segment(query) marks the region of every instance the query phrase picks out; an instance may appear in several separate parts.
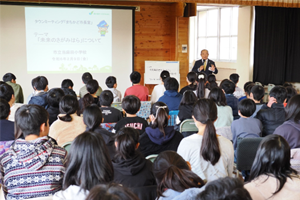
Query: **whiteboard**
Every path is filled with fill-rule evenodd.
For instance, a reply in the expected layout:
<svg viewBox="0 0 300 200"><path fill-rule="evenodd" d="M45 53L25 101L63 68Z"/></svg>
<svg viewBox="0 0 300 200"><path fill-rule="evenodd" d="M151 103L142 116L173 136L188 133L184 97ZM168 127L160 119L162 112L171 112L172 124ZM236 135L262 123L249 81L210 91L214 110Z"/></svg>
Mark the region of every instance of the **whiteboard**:
<svg viewBox="0 0 300 200"><path fill-rule="evenodd" d="M161 82L160 77L160 73L164 70L170 71L169 72L171 77L175 77L180 85L179 61L145 61L145 66L144 83L147 84L160 84Z"/></svg>

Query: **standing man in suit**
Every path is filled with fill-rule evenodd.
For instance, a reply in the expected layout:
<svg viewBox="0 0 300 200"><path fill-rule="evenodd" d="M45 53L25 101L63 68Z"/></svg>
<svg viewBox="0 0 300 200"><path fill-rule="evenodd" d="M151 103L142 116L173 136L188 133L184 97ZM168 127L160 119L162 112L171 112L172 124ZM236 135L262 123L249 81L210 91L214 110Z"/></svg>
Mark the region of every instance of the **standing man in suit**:
<svg viewBox="0 0 300 200"><path fill-rule="evenodd" d="M194 66L192 70L192 71L197 73L202 72L206 73L207 75L207 76L213 73L216 74L218 73L218 70L215 65L215 62L209 59L208 58L209 55L208 50L204 49L201 52L201 57L203 58L195 62Z"/></svg>

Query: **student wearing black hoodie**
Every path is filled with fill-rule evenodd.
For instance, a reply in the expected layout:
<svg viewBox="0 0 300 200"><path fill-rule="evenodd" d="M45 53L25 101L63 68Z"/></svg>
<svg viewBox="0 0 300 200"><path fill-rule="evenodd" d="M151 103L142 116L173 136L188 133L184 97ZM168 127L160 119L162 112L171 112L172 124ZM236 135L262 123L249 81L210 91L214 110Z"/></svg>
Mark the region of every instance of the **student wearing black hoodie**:
<svg viewBox="0 0 300 200"><path fill-rule="evenodd" d="M158 154L163 151L170 150L177 151L177 148L180 142L183 138L183 135L177 131L175 131L173 126L168 126L169 114L169 110L166 104L162 102L157 102L151 106L151 113L149 117L151 121L151 126L146 128L145 131L141 136L139 140L140 144L139 148L138 148L145 157L152 154Z"/></svg>
<svg viewBox="0 0 300 200"><path fill-rule="evenodd" d="M132 188L146 186L156 185L154 175L152 171L152 162L144 158L144 157L137 149L139 146L139 132L135 129L128 127L126 127L119 130L115 139L116 155L112 162L114 170L114 181L127 187L131 187Z"/></svg>

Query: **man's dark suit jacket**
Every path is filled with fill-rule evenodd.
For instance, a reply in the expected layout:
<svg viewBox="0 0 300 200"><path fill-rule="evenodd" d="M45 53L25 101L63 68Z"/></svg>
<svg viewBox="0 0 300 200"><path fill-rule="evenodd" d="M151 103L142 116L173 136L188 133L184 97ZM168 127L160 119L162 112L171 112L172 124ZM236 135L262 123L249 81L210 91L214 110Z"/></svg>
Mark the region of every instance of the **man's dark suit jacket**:
<svg viewBox="0 0 300 200"><path fill-rule="evenodd" d="M206 68L205 72L204 70L199 71L202 72L203 72L207 74L207 76L213 73L216 74L218 73L218 70L215 64L215 62L209 59L208 59ZM192 70L194 72L199 73L198 69L204 64L201 58L200 60L196 61L194 66ZM210 68L212 64L213 65L215 66L215 71L213 72L209 70L209 66Z"/></svg>

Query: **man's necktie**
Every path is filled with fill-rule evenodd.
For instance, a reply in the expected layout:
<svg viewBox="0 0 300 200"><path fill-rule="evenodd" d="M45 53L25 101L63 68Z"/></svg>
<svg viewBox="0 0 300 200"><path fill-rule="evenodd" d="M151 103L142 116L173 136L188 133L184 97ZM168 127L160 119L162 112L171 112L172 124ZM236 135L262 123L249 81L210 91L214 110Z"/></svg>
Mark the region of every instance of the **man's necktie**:
<svg viewBox="0 0 300 200"><path fill-rule="evenodd" d="M204 61L204 71L206 71L206 67L207 63L205 59Z"/></svg>

